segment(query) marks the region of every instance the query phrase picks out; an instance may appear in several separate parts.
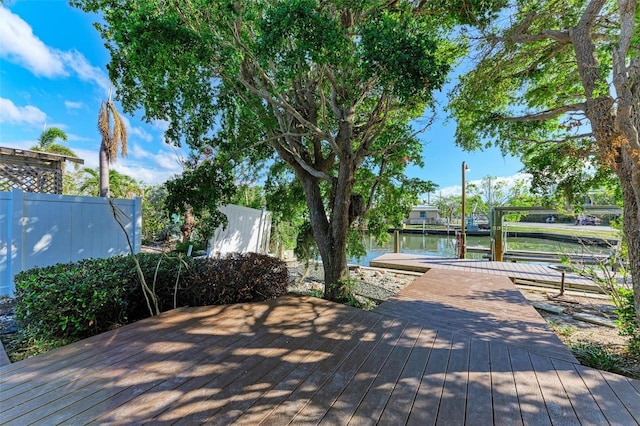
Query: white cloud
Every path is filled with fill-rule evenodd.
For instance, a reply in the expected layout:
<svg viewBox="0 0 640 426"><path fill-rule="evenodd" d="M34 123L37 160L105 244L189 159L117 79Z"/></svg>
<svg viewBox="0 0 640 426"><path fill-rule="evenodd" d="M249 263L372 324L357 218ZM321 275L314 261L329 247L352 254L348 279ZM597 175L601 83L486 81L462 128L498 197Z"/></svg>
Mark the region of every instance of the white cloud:
<svg viewBox="0 0 640 426"><path fill-rule="evenodd" d="M495 177L491 182L504 182L507 188L513 187L517 183L523 180L529 182L531 179L531 175L524 173L519 173L510 176L502 177ZM454 185L452 186L444 187L439 189L435 191L435 196L440 196L447 197L445 196L455 195L459 196L462 192L462 185ZM480 186L482 182L482 179L478 179L476 180L468 180L466 184L474 184Z"/></svg>
<svg viewBox="0 0 640 426"><path fill-rule="evenodd" d="M18 63L28 69L36 75L48 77L64 76L67 75L64 65L58 53L48 47L38 38L34 35L31 27L23 20L19 16L12 13L4 7L0 7L0 20L3 24L0 27L0 57L3 57L12 62Z"/></svg>
<svg viewBox="0 0 640 426"><path fill-rule="evenodd" d="M100 87L106 94L111 87L111 83L105 72L99 68L91 65L85 57L79 51L72 51L70 52L60 52L59 54L66 66L75 72L75 73L81 80L93 83Z"/></svg>
<svg viewBox="0 0 640 426"><path fill-rule="evenodd" d="M121 115L121 117L127 129L128 135L134 135L147 142L151 142L154 138L142 128L132 126L130 121L127 116Z"/></svg>
<svg viewBox="0 0 640 426"><path fill-rule="evenodd" d="M65 101L64 103L67 110L71 110L82 109L86 108L86 104L85 104L82 102Z"/></svg>
<svg viewBox="0 0 640 426"><path fill-rule="evenodd" d="M46 114L36 107L29 105L22 107L16 106L11 100L4 98L0 98L0 122L3 122L11 124L19 124L23 123L30 124L43 124L46 120Z"/></svg>
<svg viewBox="0 0 640 426"><path fill-rule="evenodd" d="M178 173L178 174L182 172L182 166L177 152L160 151L159 153L153 156L153 160L160 168L173 171L171 173Z"/></svg>
<svg viewBox="0 0 640 426"><path fill-rule="evenodd" d="M99 153L97 150L93 151L85 149L78 149L71 147L71 148L77 155L77 156L85 161L80 167L94 168L98 168Z"/></svg>
<svg viewBox="0 0 640 426"><path fill-rule="evenodd" d="M133 144L133 146L128 149L128 155L135 159L146 159L150 158L154 155L148 151L144 149L138 144Z"/></svg>
<svg viewBox="0 0 640 426"><path fill-rule="evenodd" d="M177 173L175 170L162 169L134 166L118 162L112 165L117 171L132 177L137 181L141 181L148 185L154 185L162 183L171 178Z"/></svg>
<svg viewBox="0 0 640 426"><path fill-rule="evenodd" d="M95 84L107 93L111 85L109 78L103 70L90 64L80 52L74 50L65 52L47 46L34 34L31 26L19 16L13 13L6 8L0 6L0 20L3 24L0 28L0 57L24 67L36 75L50 78L67 77L73 73L82 80Z"/></svg>
<svg viewBox="0 0 640 426"><path fill-rule="evenodd" d="M164 132L168 130L170 124L169 121L165 120L159 120L155 119L151 121L152 126Z"/></svg>
<svg viewBox="0 0 640 426"><path fill-rule="evenodd" d="M146 150L138 144L132 144L129 148L129 155L124 158L118 158L118 162L111 165L120 172L129 175L150 185L161 183L174 176L182 172L182 167L178 159L178 153L164 150L159 150L156 154ZM143 166L139 165L142 163L146 164Z"/></svg>

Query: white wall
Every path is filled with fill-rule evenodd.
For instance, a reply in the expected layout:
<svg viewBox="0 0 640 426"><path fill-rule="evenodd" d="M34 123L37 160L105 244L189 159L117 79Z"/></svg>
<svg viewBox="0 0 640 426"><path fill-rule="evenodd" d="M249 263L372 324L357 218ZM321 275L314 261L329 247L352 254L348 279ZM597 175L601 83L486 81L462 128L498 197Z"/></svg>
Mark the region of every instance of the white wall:
<svg viewBox="0 0 640 426"><path fill-rule="evenodd" d="M126 237L115 220L107 198L93 197L79 197L50 194L27 193L17 189L10 192L0 192L0 294L13 295L13 278L16 273L37 266L47 266L59 263L66 263L88 258L101 258L130 253ZM122 221L136 253L141 249L142 198L130 200L114 200L115 205L124 213Z"/></svg>
<svg viewBox="0 0 640 426"><path fill-rule="evenodd" d="M209 256L214 256L234 252L244 253L253 252L264 254L268 253L269 242L271 226L271 213L265 210L259 210L241 206L233 205L227 205L220 208L220 211L227 216L228 222L226 228L220 227L215 231L214 236L210 239L208 250Z"/></svg>

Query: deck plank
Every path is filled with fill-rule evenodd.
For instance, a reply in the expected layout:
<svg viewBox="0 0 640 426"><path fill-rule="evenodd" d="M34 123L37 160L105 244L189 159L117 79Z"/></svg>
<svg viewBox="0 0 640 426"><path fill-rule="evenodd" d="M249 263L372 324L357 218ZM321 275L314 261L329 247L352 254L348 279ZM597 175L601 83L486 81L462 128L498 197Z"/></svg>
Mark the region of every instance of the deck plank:
<svg viewBox="0 0 640 426"><path fill-rule="evenodd" d="M387 357L393 347L389 342L393 342L399 338L407 323L398 320L383 321L385 329L377 332L375 336L371 335L369 339L360 344L358 350L341 365L312 397L303 409L299 411L293 419L292 423L315 424L321 421L324 416L332 406L338 403L336 410L346 409L361 399L362 392L367 390L370 384L374 380L379 368ZM337 399L344 394L347 389L350 390L346 393L347 403L342 403Z"/></svg>
<svg viewBox="0 0 640 426"><path fill-rule="evenodd" d="M565 390L549 358L535 354L530 354L530 359L538 381L546 408L548 414L552 424L575 425L581 425L570 403Z"/></svg>
<svg viewBox="0 0 640 426"><path fill-rule="evenodd" d="M585 383L590 390L597 390L597 392L591 392L598 405L609 423L623 425L627 424L640 423L640 400L633 398L629 398L633 393L625 378L616 376L610 377L609 380L605 380L602 372L594 369L585 367L577 364L575 367Z"/></svg>
<svg viewBox="0 0 640 426"><path fill-rule="evenodd" d="M466 405L465 424L481 426L488 425L493 423L492 401L491 394L491 366L489 352L489 342L474 338L471 342L468 378L469 383L467 393L468 400Z"/></svg>
<svg viewBox="0 0 640 426"><path fill-rule="evenodd" d="M559 360L551 360L562 383L564 388L567 392L567 396L573 407L581 424L595 424L593 425L607 424L606 418L600 409L591 392L576 370L576 365Z"/></svg>
<svg viewBox="0 0 640 426"><path fill-rule="evenodd" d="M523 424L522 414L520 410L520 405L517 396L517 390L507 346L500 344L490 344L490 351L491 373L491 387L493 410L493 424L498 425L512 425Z"/></svg>
<svg viewBox="0 0 640 426"><path fill-rule="evenodd" d="M349 341L344 350L336 353L334 357L326 359L314 372L314 374L309 375L270 412L262 419L260 424L271 425L279 425L288 423L302 410L306 407L317 392L325 388L326 384L334 379L344 378L345 370L363 358L377 344L380 331L384 332L392 323L388 321L384 322L382 317L377 317L377 321L368 329L361 332L356 338ZM338 397L334 394L333 398Z"/></svg>
<svg viewBox="0 0 640 426"><path fill-rule="evenodd" d="M517 348L510 348L509 353L510 361L513 372L520 409L524 424L537 425L551 425L551 420L547 411L537 379L527 352Z"/></svg>
<svg viewBox="0 0 640 426"><path fill-rule="evenodd" d="M404 368L394 388L379 420L379 424L405 424L411 411L411 408L417 395L421 380L424 375L425 369L431 354L436 338L436 331L423 328ZM359 408L351 420L350 424L366 424L369 417L366 411Z"/></svg>
<svg viewBox="0 0 640 426"><path fill-rule="evenodd" d="M420 332L420 327L406 325L398 339L390 341L388 346L383 350L376 350L359 370L354 378L327 411L319 424L332 425L348 422L358 409L361 413L367 413L370 422L376 423L400 375Z"/></svg>
<svg viewBox="0 0 640 426"><path fill-rule="evenodd" d="M438 416L436 423L442 425L461 424L465 423L466 406L468 401L467 388L468 388L469 368L470 339L457 333L452 340L451 351L447 367L445 383L443 389Z"/></svg>
<svg viewBox="0 0 640 426"><path fill-rule="evenodd" d="M447 368L449 361L450 351L454 336L454 333L447 330L439 330L431 350L431 353L427 362L418 392L411 408L407 422L408 425L432 425L436 422L445 381Z"/></svg>

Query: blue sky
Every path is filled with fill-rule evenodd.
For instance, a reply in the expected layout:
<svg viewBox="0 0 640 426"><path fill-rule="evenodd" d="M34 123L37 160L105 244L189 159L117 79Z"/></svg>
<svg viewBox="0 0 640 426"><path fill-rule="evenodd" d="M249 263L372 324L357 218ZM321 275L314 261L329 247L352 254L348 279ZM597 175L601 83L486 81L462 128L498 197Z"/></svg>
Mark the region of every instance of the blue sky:
<svg viewBox="0 0 640 426"><path fill-rule="evenodd" d="M109 61L109 55L92 23L98 18L68 6L67 0L8 0L0 9L0 146L28 149L34 145L45 125L59 127L65 131L69 138L67 145L83 158L87 167L97 167L100 139L96 124L100 102L107 99L110 87L106 66ZM423 154L425 167L408 166L407 175L435 181L443 194L460 193L462 161L466 161L471 170L467 174L468 181L480 180L487 175L512 179L523 167L517 158L503 157L498 149L469 153L455 146L454 141L455 123L445 123L444 113L440 111L439 117L430 129L420 135L424 145ZM163 131L165 124L161 122L144 123L141 112L133 116L125 116L129 135L129 156L117 159L114 168L148 184L160 183L181 171L179 158L184 152L163 142ZM446 96L441 92L437 97L442 104L446 101Z"/></svg>

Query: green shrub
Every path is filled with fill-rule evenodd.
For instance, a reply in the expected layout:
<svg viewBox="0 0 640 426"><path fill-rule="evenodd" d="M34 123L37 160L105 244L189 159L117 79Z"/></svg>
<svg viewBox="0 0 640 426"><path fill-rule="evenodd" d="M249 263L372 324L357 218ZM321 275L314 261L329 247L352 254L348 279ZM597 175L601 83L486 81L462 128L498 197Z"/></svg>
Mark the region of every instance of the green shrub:
<svg viewBox="0 0 640 426"><path fill-rule="evenodd" d="M15 276L16 290L16 319L22 331L31 337L40 338L84 338L151 315L142 292L134 260L131 256L120 256L107 259L88 259L75 263L61 264L24 271ZM159 254L144 253L136 255L148 286L156 295L160 311L170 310L177 306L196 306L258 301L276 297L286 292L289 278L285 263L272 257L255 254L233 254L224 258L206 259L197 259Z"/></svg>
<svg viewBox="0 0 640 426"><path fill-rule="evenodd" d="M196 306L241 303L256 301L260 301L277 297L285 293L289 283L289 275L285 262L276 258L255 253L241 254L234 253L224 257L196 260L188 272L188 276L185 280L186 286L179 289L178 299L181 305Z"/></svg>
<svg viewBox="0 0 640 426"><path fill-rule="evenodd" d="M606 348L597 345L586 343L578 342L576 343L572 343L569 347L571 351L581 364L597 369L620 374L626 374L626 371L623 360L619 355L606 349Z"/></svg>
<svg viewBox="0 0 640 426"><path fill-rule="evenodd" d="M40 268L34 268L15 275L16 291L16 319L22 330L36 336L83 337L103 331L115 325L126 321L126 312L125 295L131 278L114 266L120 266L115 259L87 259L77 263L61 264Z"/></svg>
<svg viewBox="0 0 640 426"><path fill-rule="evenodd" d="M618 315L618 319L617 323L621 334L624 335L634 336L636 333L640 333L636 318L636 314L633 297L634 293L632 289L628 289L620 286L617 290L620 302L620 305L613 311Z"/></svg>

